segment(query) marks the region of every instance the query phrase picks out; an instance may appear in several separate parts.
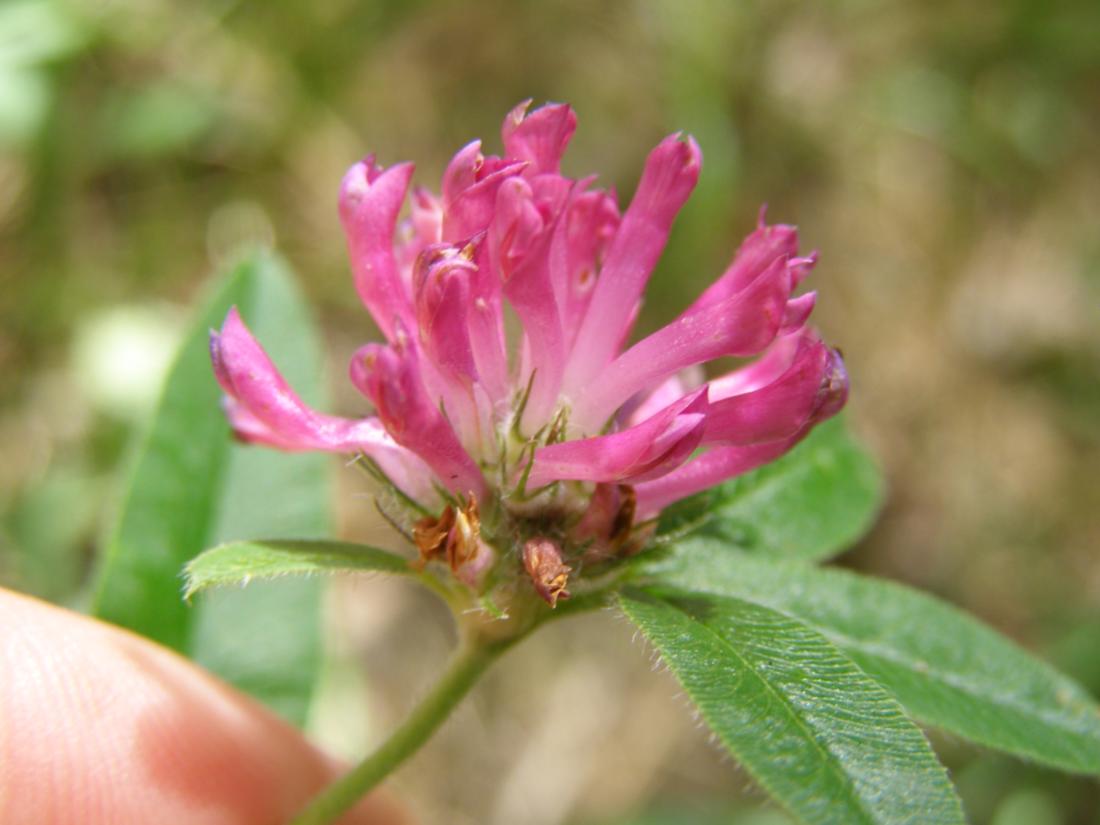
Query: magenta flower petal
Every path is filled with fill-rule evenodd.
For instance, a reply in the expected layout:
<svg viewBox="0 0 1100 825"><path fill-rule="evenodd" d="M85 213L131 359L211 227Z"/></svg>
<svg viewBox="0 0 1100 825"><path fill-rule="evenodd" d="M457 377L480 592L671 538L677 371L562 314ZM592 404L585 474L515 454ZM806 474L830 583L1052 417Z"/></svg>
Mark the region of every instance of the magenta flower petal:
<svg viewBox="0 0 1100 825"><path fill-rule="evenodd" d="M743 241L730 264L720 277L704 291L688 311L716 304L736 294L755 280L780 257L786 260L796 257L798 244L797 231L795 227L784 225L767 226L762 224Z"/></svg>
<svg viewBox="0 0 1100 825"><path fill-rule="evenodd" d="M828 403L826 396L839 391L847 382L837 377L837 370L842 369L839 357L811 333L807 332L800 337L797 352L791 365L773 381L759 388L712 401L703 443L718 443L733 446L780 440L790 437L807 425L819 410Z"/></svg>
<svg viewBox="0 0 1100 825"><path fill-rule="evenodd" d="M418 261L414 278L416 285L416 305L420 346L426 357L421 364L422 378L430 396L438 398L449 420L468 452L479 455L491 431L491 409L494 399L490 397L477 365L478 357L471 334L470 314L477 311L471 299L473 276L479 271L474 261L478 253L478 245L473 242L461 247L445 244L434 245L425 250Z"/></svg>
<svg viewBox="0 0 1100 825"><path fill-rule="evenodd" d="M374 404L386 429L397 443L416 453L432 468L448 489L462 496L472 492L480 498L485 496L486 486L480 470L460 442L454 430L425 389L416 350L398 335L395 345L390 347L369 343L353 356L350 368L350 376L353 382Z"/></svg>
<svg viewBox="0 0 1100 825"><path fill-rule="evenodd" d="M789 262L791 269L794 286L798 286L815 266L818 259L818 253L814 251L807 256L803 257L793 257Z"/></svg>
<svg viewBox="0 0 1100 825"><path fill-rule="evenodd" d="M347 419L322 414L308 407L289 386L233 308L228 315L221 331L211 333L210 348L216 376L226 395L226 411L235 433L241 440L264 444L288 451L317 450L341 453L363 453L376 462L398 486L413 497L433 499L431 471L415 454L398 446L375 418Z"/></svg>
<svg viewBox="0 0 1100 825"><path fill-rule="evenodd" d="M757 389L773 382L789 369L799 351L801 342L807 331L799 330L779 335L759 358L750 364L709 381L710 398L715 401Z"/></svg>
<svg viewBox="0 0 1100 825"><path fill-rule="evenodd" d="M789 300L786 307L782 324L782 328L786 330L792 330L802 327L808 320L816 303L816 292L810 292ZM793 283L793 268L792 271L792 285Z"/></svg>
<svg viewBox="0 0 1100 825"><path fill-rule="evenodd" d="M839 353L826 347L808 333L798 342L797 353L792 364L775 382L712 403L707 427L723 427L729 432L742 425L747 433L755 426L758 435L781 432L783 428L761 425L764 405L759 403L761 395L777 385L780 389L769 400L778 419L786 414L788 427L798 415L805 414L800 427L777 439L748 444L743 438L730 439L736 444L715 447L669 473L638 485L636 489L638 511L643 517L654 514L667 505L772 461L786 453L811 431L813 426L836 414L846 402L848 391L848 377ZM805 404L805 397L790 388L803 378L800 364L814 366L809 375L819 375L819 380L807 409L802 405L792 414L795 404ZM721 405L737 403L737 399L749 400L748 405L740 410L740 417ZM762 371L743 383L748 386L764 377ZM709 431L704 440L711 440Z"/></svg>
<svg viewBox="0 0 1100 825"><path fill-rule="evenodd" d="M473 140L461 148L450 160L444 172L441 183L441 190L442 200L445 206L456 201L461 194L475 183L484 165L484 156L481 151L481 140Z"/></svg>
<svg viewBox="0 0 1100 825"><path fill-rule="evenodd" d="M780 326L790 288L790 279L785 260L777 258L756 280L741 291L715 304L689 310L672 323L639 342L603 370L575 401L571 423L581 432L599 429L615 410L637 392L654 385L683 368L722 356L748 356L763 350L775 336Z"/></svg>
<svg viewBox="0 0 1100 825"><path fill-rule="evenodd" d="M632 426L647 419L674 402L706 383L702 369L696 366L685 369L667 378L649 393L639 395L630 403L622 407L619 413L620 420L625 419L628 425Z"/></svg>
<svg viewBox="0 0 1100 825"><path fill-rule="evenodd" d="M361 453L373 461L389 480L410 497L429 506L435 506L441 501L434 487L435 477L430 468L414 453L398 445L387 433L378 419L373 417L353 420L321 416L324 423L322 438L281 433L272 430L235 399L226 397L225 411L236 436L241 441L263 445L290 452L305 451L323 451L352 454Z"/></svg>
<svg viewBox="0 0 1100 825"><path fill-rule="evenodd" d="M577 334L573 353L566 371L565 390L570 395L586 385L612 358L627 333L631 314L639 302L646 283L667 241L673 220L697 183L701 162L701 153L693 138L674 134L663 140L650 154L636 192L610 246L587 311Z"/></svg>
<svg viewBox="0 0 1100 825"><path fill-rule="evenodd" d="M705 427L708 402L705 387L679 400L640 424L612 434L554 444L536 450L534 462L528 481L528 487L537 487L555 480L574 480L604 482L633 482L662 474L687 459L700 442Z"/></svg>
<svg viewBox="0 0 1100 825"><path fill-rule="evenodd" d="M322 444L331 443L342 435L331 432L326 419L306 406L290 387L247 328L234 307L229 312L220 331L210 333L210 348L216 376L223 390L269 429L287 441Z"/></svg>
<svg viewBox="0 0 1100 825"><path fill-rule="evenodd" d="M527 110L532 102L528 100L513 109L505 118L502 125L501 133L506 155L510 158L528 162L531 174L558 173L562 157L577 125L575 113L568 104L547 104L528 114Z"/></svg>
<svg viewBox="0 0 1100 825"><path fill-rule="evenodd" d="M413 319L411 302L407 287L399 276L394 246L397 218L406 194L413 170L412 164L399 164L384 170L375 164L372 156L351 167L343 181L340 194L340 214L347 237L356 288L365 305L385 336L392 340L396 322L400 320L411 327Z"/></svg>
<svg viewBox="0 0 1100 825"><path fill-rule="evenodd" d="M638 518L648 518L673 502L697 493L770 462L786 453L807 433L801 432L785 440L744 446L722 447L712 449L662 477L650 480L636 486Z"/></svg>
<svg viewBox="0 0 1100 825"><path fill-rule="evenodd" d="M427 248L421 253L414 270L414 287L416 298L416 312L421 342L426 352L440 368L456 378L472 382L478 378L467 320L468 309L470 305L470 275L477 268L473 261L474 250L472 246L461 248L446 244L438 244Z"/></svg>
<svg viewBox="0 0 1100 825"><path fill-rule="evenodd" d="M522 178L511 178L499 191L496 218L490 232L493 255L501 275L504 293L521 319L528 347L529 369L534 373L532 387L524 413L524 428L531 432L530 422L543 422L551 413L558 396L564 364L564 345L561 323L550 275L548 251L554 228L546 225L536 204L531 186Z"/></svg>
<svg viewBox="0 0 1100 825"><path fill-rule="evenodd" d="M612 193L597 190L588 192L577 191L567 206L565 214L557 225L550 254L551 276L566 338L566 348L571 350L581 322L586 312L597 281L597 276L610 244L620 224L620 215L616 200ZM578 191L584 185L583 181L578 183Z"/></svg>
<svg viewBox="0 0 1100 825"><path fill-rule="evenodd" d="M453 158L444 174L442 190L443 200L442 240L453 242L463 241L478 233L485 231L493 217L498 188L506 180L521 173L526 164L482 155L479 141L474 141L459 151Z"/></svg>
<svg viewBox="0 0 1100 825"><path fill-rule="evenodd" d="M509 367L504 328L501 283L491 264L488 245L481 237L475 245L475 262L477 266L470 279L469 307L467 313L471 346L481 383L490 399L494 402L504 401L510 390Z"/></svg>
<svg viewBox="0 0 1100 825"><path fill-rule="evenodd" d="M414 186L410 203L410 216L399 223L395 251L396 260L401 282L412 284L411 274L414 265L421 252L427 247L441 242L443 215L442 205L434 195L424 188Z"/></svg>

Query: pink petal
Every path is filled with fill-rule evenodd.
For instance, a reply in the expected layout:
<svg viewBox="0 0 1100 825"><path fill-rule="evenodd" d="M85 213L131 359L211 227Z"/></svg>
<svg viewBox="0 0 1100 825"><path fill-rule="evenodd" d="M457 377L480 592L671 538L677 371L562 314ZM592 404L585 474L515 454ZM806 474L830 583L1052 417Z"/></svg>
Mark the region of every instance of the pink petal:
<svg viewBox="0 0 1100 825"><path fill-rule="evenodd" d="M635 482L658 476L686 460L700 442L705 425L707 406L706 390L703 388L681 399L640 424L617 433L550 445L536 450L533 468L528 479L528 488L538 487L556 480L573 480L603 482Z"/></svg>
<svg viewBox="0 0 1100 825"><path fill-rule="evenodd" d="M786 308L782 325L783 329L793 330L801 327L806 323L816 304L816 292L810 292L789 300ZM792 270L792 287L796 284Z"/></svg>
<svg viewBox="0 0 1100 825"><path fill-rule="evenodd" d="M412 284L411 274L413 265L423 249L441 241L443 213L441 204L430 191L422 187L414 187L411 200L411 215L398 225L398 238L395 251L399 272L403 283Z"/></svg>
<svg viewBox="0 0 1100 825"><path fill-rule="evenodd" d="M525 177L531 188L533 200L546 226L556 226L564 210L578 188L578 182L555 174L540 174Z"/></svg>
<svg viewBox="0 0 1100 825"><path fill-rule="evenodd" d="M529 163L530 174L549 173L559 173L561 159L576 128L577 119L571 107L565 104L547 104L526 115L531 100L527 100L516 107L505 117L501 130L505 153L509 157Z"/></svg>
<svg viewBox="0 0 1100 825"><path fill-rule="evenodd" d="M438 398L461 441L469 452L478 456L492 438L491 414L493 401L488 395L477 366L478 357L471 334L470 316L477 312L471 297L478 268L474 261L478 254L479 243L472 241L464 246L441 244L430 247L423 252L416 266L416 304L420 347L427 356L421 364L423 381L431 397Z"/></svg>
<svg viewBox="0 0 1100 825"><path fill-rule="evenodd" d="M478 233L485 231L492 219L498 189L504 180L522 173L525 164L505 161L495 157L486 158L480 152L480 141L473 141L455 155L445 172L442 185L443 209L442 239L451 242L463 241Z"/></svg>
<svg viewBox="0 0 1100 825"><path fill-rule="evenodd" d="M216 376L220 385L227 395L235 399L258 420L287 440L308 443L327 443L340 436L331 432L324 417L307 407L289 386L240 318L234 306L229 312L220 332L212 332L210 338L210 350Z"/></svg>
<svg viewBox="0 0 1100 825"><path fill-rule="evenodd" d="M518 172L522 169L521 165L504 168L481 180L462 192L457 199L448 204L444 217L443 238L449 241L460 241L485 231L493 219L494 206L499 188L504 181L517 176Z"/></svg>
<svg viewBox="0 0 1100 825"><path fill-rule="evenodd" d="M713 402L735 395L749 392L771 383L789 369L800 348L800 343L807 332L802 329L778 336L759 359L748 365L709 381L709 397Z"/></svg>
<svg viewBox="0 0 1100 825"><path fill-rule="evenodd" d="M744 289L779 258L792 259L797 253L798 241L797 230L794 226L783 225L761 226L744 239L732 261L722 275L702 293L689 310L717 304Z"/></svg>
<svg viewBox="0 0 1100 825"><path fill-rule="evenodd" d="M469 307L467 313L469 328L470 343L481 384L494 403L505 399L511 391L508 372L508 359L504 329L502 305L502 290L500 281L491 263L489 244L483 242L483 236L474 240L476 269L470 279Z"/></svg>
<svg viewBox="0 0 1100 825"><path fill-rule="evenodd" d="M670 504L775 460L787 452L808 433L808 429L786 440L745 446L719 447L709 451L667 474L636 486L638 518L643 519L651 516Z"/></svg>
<svg viewBox="0 0 1100 825"><path fill-rule="evenodd" d="M228 315L221 331L211 333L210 347L216 378L226 394L226 413L237 436L246 441L260 443L290 451L318 450L342 453L363 453L375 461L395 484L411 496L423 502L433 502L436 497L431 485L432 475L428 467L413 454L397 445L385 432L376 418L346 419L322 414L308 407L288 385L233 308Z"/></svg>
<svg viewBox="0 0 1100 825"><path fill-rule="evenodd" d="M774 338L781 322L790 286L790 277L784 260L778 259L751 284L740 292L716 304L689 310L672 323L637 343L604 369L584 392L575 397L570 424L582 432L599 429L615 410L637 392L654 385L683 368L722 356L748 356L760 351Z"/></svg>
<svg viewBox="0 0 1100 825"><path fill-rule="evenodd" d="M470 339L467 314L470 303L470 278L477 265L473 263L474 246L458 247L448 244L437 244L425 249L417 261L414 274L416 310L421 342L425 350L436 365L455 376L473 382L478 377Z"/></svg>
<svg viewBox="0 0 1100 825"><path fill-rule="evenodd" d="M442 224L442 204L430 191L423 187L414 187L411 203L411 224L422 245L441 242Z"/></svg>
<svg viewBox="0 0 1100 825"><path fill-rule="evenodd" d="M742 445L781 440L793 435L809 423L822 403L822 394L829 392L834 383L832 375L837 361L831 350L810 332L801 337L793 363L775 380L760 388L714 401L709 412L704 442L731 445Z"/></svg>
<svg viewBox="0 0 1100 825"><path fill-rule="evenodd" d="M604 257L620 223L620 215L614 195L603 191L583 192L581 182L556 230L550 254L551 276L558 302L567 347L571 348L591 298Z"/></svg>
<svg viewBox="0 0 1100 825"><path fill-rule="evenodd" d="M674 134L662 141L650 154L636 192L610 247L578 334L566 372L565 385L569 394L583 387L612 360L621 342L628 333L630 316L640 299L647 280L667 242L673 220L697 182L701 161L701 154L694 140Z"/></svg>
<svg viewBox="0 0 1100 825"><path fill-rule="evenodd" d="M836 414L846 401L848 392L848 378L842 360L836 350L828 350L824 375L819 386L812 411L802 427L791 435L777 440L743 445L715 447L662 477L647 481L636 486L639 519L651 516L667 505L775 460L787 452L811 431L816 424Z"/></svg>
<svg viewBox="0 0 1100 825"><path fill-rule="evenodd" d="M400 277L394 251L395 228L413 170L412 164L402 163L385 170L375 165L372 156L351 167L343 179L340 195L339 210L347 237L356 288L361 298L385 336L391 340L398 319L412 326L412 309L407 290Z"/></svg>
<svg viewBox="0 0 1100 825"><path fill-rule="evenodd" d="M548 253L554 227L546 224L534 200L535 195L530 184L522 178L511 178L499 189L496 213L490 232L491 243L502 280L504 293L522 321L528 347L529 367L534 373L532 387L524 413L523 427L529 434L546 422L552 412L558 396L564 364L564 344L560 319L550 276Z"/></svg>
<svg viewBox="0 0 1100 825"><path fill-rule="evenodd" d="M474 140L463 147L454 155L443 173L441 189L442 201L445 208L476 182L485 160L481 152L481 140Z"/></svg>
<svg viewBox="0 0 1100 825"><path fill-rule="evenodd" d="M425 389L415 348L399 335L393 348L369 343L353 356L350 368L350 379L374 404L385 427L396 442L420 456L452 492L463 495L471 493L484 498L486 487L480 470L460 442L454 430Z"/></svg>
<svg viewBox="0 0 1100 825"><path fill-rule="evenodd" d="M320 450L352 454L363 454L374 462L390 482L416 501L430 508L437 506L441 502L434 486L435 476L429 467L415 454L398 445L385 431L380 421L374 417L352 420L324 417L332 424L328 431L333 437L323 441L288 437L272 430L234 399L226 397L226 413L237 438L245 442L259 444L290 452Z"/></svg>
<svg viewBox="0 0 1100 825"><path fill-rule="evenodd" d="M674 374L663 381L649 393L638 396L620 410L620 421L625 419L630 427L647 419L678 399L701 386L705 381L705 375L700 367L694 366Z"/></svg>
<svg viewBox="0 0 1100 825"><path fill-rule="evenodd" d="M818 258L818 253L816 250L804 257L792 257L789 263L792 271L793 286L797 287L816 265Z"/></svg>

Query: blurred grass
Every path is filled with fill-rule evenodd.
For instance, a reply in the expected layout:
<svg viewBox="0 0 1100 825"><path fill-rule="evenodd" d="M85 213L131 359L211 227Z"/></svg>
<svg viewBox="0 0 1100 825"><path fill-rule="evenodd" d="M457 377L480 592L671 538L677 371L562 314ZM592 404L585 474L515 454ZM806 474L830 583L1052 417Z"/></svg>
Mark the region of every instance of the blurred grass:
<svg viewBox="0 0 1100 825"><path fill-rule="evenodd" d="M663 134L680 128L697 135L705 154L704 174L655 277L643 328L670 317L718 271L765 201L772 219L800 224L805 246L820 248L818 324L846 353L853 379L852 417L882 458L892 489L884 519L846 563L916 583L960 602L1100 691L1100 230L1100 6L1094 2L840 0L828 4L553 0L549 2L177 2L158 0L11 0L0 7L0 578L60 602L77 599L129 433L154 394L166 338L205 275L246 243L273 242L293 261L324 320L333 376L371 329L351 290L334 203L341 172L369 150L386 163L415 158L420 182L434 184L451 151L477 135L492 149L503 112L525 97L571 101L581 117L567 172L594 172L629 195L645 153ZM474 703L482 719L461 718L397 783L431 822L605 822L624 810L668 810L668 799L706 798L722 812L748 783L714 756L688 718L620 629L596 619L567 626L523 653L528 668L503 668ZM1095 786L945 743L976 822L1100 822ZM367 739L399 711L409 685L427 679L435 663L401 657L409 638L437 637L417 602L372 591L370 610L337 593L348 648L380 667L364 700L376 711ZM354 479L345 477L344 533L377 531ZM452 778L447 762L471 746L462 764L485 766L481 781ZM602 759L583 773L566 769L577 739ZM553 784L552 804L524 803L532 778ZM362 411L363 403L337 381L339 411Z"/></svg>

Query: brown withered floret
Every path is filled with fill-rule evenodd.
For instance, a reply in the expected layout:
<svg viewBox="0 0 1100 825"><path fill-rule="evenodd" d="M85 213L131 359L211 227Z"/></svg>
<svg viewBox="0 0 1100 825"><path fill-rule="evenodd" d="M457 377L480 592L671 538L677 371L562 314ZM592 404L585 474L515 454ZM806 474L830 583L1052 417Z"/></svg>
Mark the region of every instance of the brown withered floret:
<svg viewBox="0 0 1100 825"><path fill-rule="evenodd" d="M561 552L556 543L549 538L539 537L526 541L523 550L523 561L525 569L540 597L553 608L559 599L568 599L570 595L567 589L568 577L571 568L563 562Z"/></svg>
<svg viewBox="0 0 1100 825"><path fill-rule="evenodd" d="M476 497L471 493L467 504L459 510L449 504L438 518L426 517L420 520L413 526L412 534L420 555L416 565L421 568L431 560L444 560L456 574L461 567L475 558L478 554L480 539L480 516Z"/></svg>

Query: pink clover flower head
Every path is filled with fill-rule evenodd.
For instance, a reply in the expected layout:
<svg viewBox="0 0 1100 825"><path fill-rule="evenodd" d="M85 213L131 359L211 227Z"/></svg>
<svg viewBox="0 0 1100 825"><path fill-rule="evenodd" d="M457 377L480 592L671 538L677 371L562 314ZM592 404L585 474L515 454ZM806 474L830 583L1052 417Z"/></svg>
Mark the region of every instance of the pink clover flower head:
<svg viewBox="0 0 1100 825"><path fill-rule="evenodd" d="M561 174L561 160L577 124L570 106L551 103L531 111L525 102L505 116L502 156L484 155L479 140L460 149L445 170L438 194L411 184L413 168L408 162L384 168L371 156L351 167L343 181L338 199L357 292L385 338L354 353L349 377L375 408L375 415L347 420L312 411L289 388L234 309L211 339L212 360L238 437L286 450L323 450L360 455L437 529L441 508L480 503L479 546L486 541L507 556L496 535L536 548L541 570L597 548L622 548L631 528L671 503L775 459L845 404L849 384L840 355L807 326L816 294L794 294L816 263L816 254L800 255L796 228L759 222L718 278L669 325L629 344L647 281L665 247L676 215L697 184L702 156L693 138L673 133L649 154L634 196L623 211L614 192ZM727 355L755 360L706 382L700 366ZM545 535L549 518L558 520L553 536Z"/></svg>

